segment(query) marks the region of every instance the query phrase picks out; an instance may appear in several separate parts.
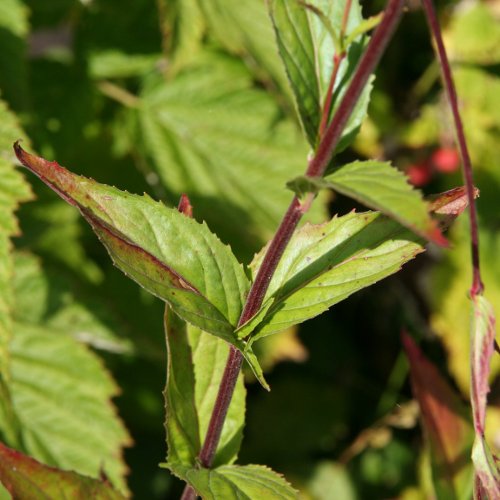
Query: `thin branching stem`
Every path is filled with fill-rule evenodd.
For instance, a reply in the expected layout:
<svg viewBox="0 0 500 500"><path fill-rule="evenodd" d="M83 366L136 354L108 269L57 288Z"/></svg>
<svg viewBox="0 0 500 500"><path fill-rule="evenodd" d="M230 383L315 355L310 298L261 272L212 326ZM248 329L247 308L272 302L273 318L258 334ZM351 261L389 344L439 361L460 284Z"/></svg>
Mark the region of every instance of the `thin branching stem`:
<svg viewBox="0 0 500 500"><path fill-rule="evenodd" d="M457 140L463 166L463 173L467 192L470 224L471 254L473 273L473 278L471 290L470 289L471 296L479 295L483 293L484 287L481 277L480 268L478 222L477 211L475 203L474 189L472 167L470 156L464 132L464 128L459 109L457 94L449 62L443 41L440 27L432 0L422 0L428 24L435 41L445 88L452 113L456 131Z"/></svg>
<svg viewBox="0 0 500 500"><path fill-rule="evenodd" d="M306 173L310 176L322 176L332 158L342 132L357 102L362 91L380 59L401 17L404 0L389 0L382 20L376 29L357 67L352 80L331 122L321 140L315 155L310 161ZM243 325L259 311L271 279L282 255L309 203L303 205L298 198L294 197L269 246L249 293L238 326ZM236 349L231 346L226 367L221 382L204 443L198 457L203 467L210 467L217 448L223 425L241 367L244 356ZM196 494L187 486L182 497L183 500L193 500Z"/></svg>

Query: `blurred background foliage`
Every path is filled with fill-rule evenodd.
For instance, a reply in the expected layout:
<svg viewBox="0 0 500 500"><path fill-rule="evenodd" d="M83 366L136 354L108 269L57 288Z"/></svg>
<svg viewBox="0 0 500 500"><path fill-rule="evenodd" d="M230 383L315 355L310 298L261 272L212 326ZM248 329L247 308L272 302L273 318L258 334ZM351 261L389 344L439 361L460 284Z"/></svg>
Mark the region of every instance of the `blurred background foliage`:
<svg viewBox="0 0 500 500"><path fill-rule="evenodd" d="M291 197L284 183L304 171L308 152L262 0L50 0L4 0L0 1L0 253L0 370L7 387L0 387L17 412L13 419L0 407L1 440L49 464L97 476L101 468L117 487L143 499L177 498L183 485L157 466L165 458L164 413L165 345L162 327L163 305L114 269L106 253L76 211L31 177L25 180L13 168L12 141L25 136L25 145L81 174L138 193L146 192L172 206L183 191L190 196L198 220L206 220L244 263L271 237ZM401 347L400 332L404 326L420 341L425 352L465 401L469 387L469 306L467 296L470 279L467 221L465 217L450 230L451 250L432 248L397 275L359 293L303 326L268 338L257 345L272 391L268 395L248 376L247 424L240 458L242 463L261 463L285 474L307 499L429 498L429 458L408 381L408 363ZM339 162L368 157L390 159L427 193L439 192L461 184L451 124L423 14L413 1L378 70L368 116L353 146L340 155ZM484 275L489 298L500 314L500 235L498 146L500 139L500 1L437 2L458 88L478 186ZM310 221L353 209L350 200L326 195L317 199ZM492 443L500 448L498 372L498 358L493 366L490 417ZM375 14L385 5L379 0L362 1L364 17ZM20 232L13 216L15 205L32 197L17 210Z"/></svg>

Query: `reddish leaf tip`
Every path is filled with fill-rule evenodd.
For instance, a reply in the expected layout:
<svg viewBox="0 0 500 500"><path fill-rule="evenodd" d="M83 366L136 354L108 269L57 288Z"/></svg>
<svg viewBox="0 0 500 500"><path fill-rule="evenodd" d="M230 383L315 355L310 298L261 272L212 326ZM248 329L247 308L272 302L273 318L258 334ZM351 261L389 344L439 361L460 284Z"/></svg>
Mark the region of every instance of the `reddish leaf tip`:
<svg viewBox="0 0 500 500"><path fill-rule="evenodd" d="M16 156L20 162L24 164L24 156L26 153L23 149L20 144L21 143L21 139L17 139L13 145L14 153L15 151Z"/></svg>
<svg viewBox="0 0 500 500"><path fill-rule="evenodd" d="M428 236L429 241L430 241L444 248L448 248L450 247L450 243L442 233L438 227L434 227L429 231L427 236Z"/></svg>
<svg viewBox="0 0 500 500"><path fill-rule="evenodd" d="M72 205L77 205L76 201L72 198L71 193L75 188L75 175L71 173L54 161L48 161L41 157L26 152L21 146L19 140L13 144L14 151L20 163L37 176L54 191L66 201Z"/></svg>
<svg viewBox="0 0 500 500"><path fill-rule="evenodd" d="M178 206L178 211L187 216L188 217L192 218L193 216L193 208L189 199L187 195L183 193L180 198Z"/></svg>
<svg viewBox="0 0 500 500"><path fill-rule="evenodd" d="M401 332L401 340L403 347L409 358L414 359L423 355L417 345L411 336L403 329Z"/></svg>

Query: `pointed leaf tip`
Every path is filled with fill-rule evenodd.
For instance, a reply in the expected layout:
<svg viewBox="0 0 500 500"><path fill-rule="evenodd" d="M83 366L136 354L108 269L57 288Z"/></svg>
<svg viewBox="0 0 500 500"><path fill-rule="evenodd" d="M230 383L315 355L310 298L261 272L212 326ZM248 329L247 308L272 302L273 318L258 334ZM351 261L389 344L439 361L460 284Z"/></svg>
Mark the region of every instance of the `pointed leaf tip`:
<svg viewBox="0 0 500 500"><path fill-rule="evenodd" d="M37 176L68 203L78 208L107 249L116 266L147 290L171 305L188 322L222 338L231 343L235 343L234 327L240 314L249 283L242 266L238 262L228 246L224 245L206 226L150 198L129 193L82 176L76 175L57 164L27 153L17 142L13 147L20 162ZM186 196L181 202L181 209L188 212L190 204Z"/></svg>
<svg viewBox="0 0 500 500"><path fill-rule="evenodd" d="M178 206L178 211L191 218L193 217L193 208L189 199L187 195L183 193L180 198Z"/></svg>
<svg viewBox="0 0 500 500"><path fill-rule="evenodd" d="M441 230L437 227L435 227L431 229L431 230L428 234L428 240L444 248L449 248L450 244L446 237L442 234Z"/></svg>
<svg viewBox="0 0 500 500"><path fill-rule="evenodd" d="M67 194L75 189L76 185L72 174L67 170L54 161L49 161L37 156L30 154L23 149L20 144L20 139L14 143L13 147L17 158L23 166L27 168L36 175L48 186L62 198L71 205L76 206L77 202L72 197Z"/></svg>
<svg viewBox="0 0 500 500"><path fill-rule="evenodd" d="M468 207L468 201L467 192L465 186L460 186L427 198L429 202L429 207L431 211L438 214L458 216ZM479 198L479 190L474 186L474 198Z"/></svg>

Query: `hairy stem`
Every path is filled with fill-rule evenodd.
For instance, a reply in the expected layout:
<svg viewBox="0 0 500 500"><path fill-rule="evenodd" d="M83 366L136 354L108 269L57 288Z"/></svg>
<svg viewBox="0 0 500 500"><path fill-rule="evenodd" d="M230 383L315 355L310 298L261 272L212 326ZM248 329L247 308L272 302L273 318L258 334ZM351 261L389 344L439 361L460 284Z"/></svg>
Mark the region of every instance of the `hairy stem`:
<svg viewBox="0 0 500 500"><path fill-rule="evenodd" d="M343 129L361 93L387 45L401 16L403 4L403 0L389 0L382 20L376 29L360 61L350 84L331 122L321 140L315 155L310 161L305 174L311 176L322 176L331 160ZM280 259L302 216L310 204L303 205L298 198L294 197L270 244L248 295L238 326L243 325L259 311L270 282ZM222 379L207 432L207 436L198 457L203 467L210 467L214 456L242 362L244 356L236 349L231 347L226 367ZM196 496L185 496L191 487L187 486L182 497L183 500L192 500Z"/></svg>
<svg viewBox="0 0 500 500"><path fill-rule="evenodd" d="M483 294L484 286L481 279L479 252L479 242L477 212L474 197L474 189L471 160L465 137L463 123L459 111L457 95L449 62L444 45L439 24L432 0L422 0L429 28L434 38L439 59L444 83L454 121L459 149L462 160L463 168L463 173L467 192L470 224L471 249L471 253L473 272L473 280L470 292L472 296Z"/></svg>

